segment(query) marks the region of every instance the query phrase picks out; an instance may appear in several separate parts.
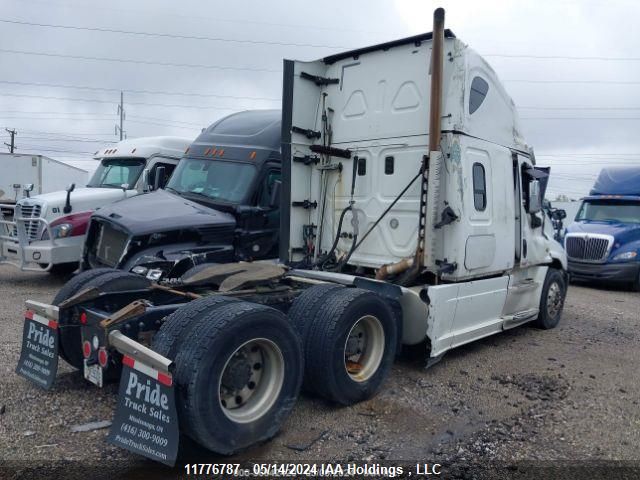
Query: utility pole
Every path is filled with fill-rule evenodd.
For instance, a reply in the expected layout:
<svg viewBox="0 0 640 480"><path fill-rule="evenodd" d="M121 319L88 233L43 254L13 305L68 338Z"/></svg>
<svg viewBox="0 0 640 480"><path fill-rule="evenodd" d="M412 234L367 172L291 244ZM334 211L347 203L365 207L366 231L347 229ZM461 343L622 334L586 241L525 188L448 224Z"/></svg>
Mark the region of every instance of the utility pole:
<svg viewBox="0 0 640 480"><path fill-rule="evenodd" d="M119 139L122 140L126 138L126 132L124 129L124 121L126 117L124 108L123 97L123 91L121 91L120 99L120 103L119 103L117 112L120 118L119 121L119 125L115 125L115 134L118 135L119 133Z"/></svg>
<svg viewBox="0 0 640 480"><path fill-rule="evenodd" d="M4 143L9 149L10 153L14 153L15 147L15 136L17 135L17 131L15 129L11 129L5 128L5 129L11 136L11 140L10 144L5 142Z"/></svg>

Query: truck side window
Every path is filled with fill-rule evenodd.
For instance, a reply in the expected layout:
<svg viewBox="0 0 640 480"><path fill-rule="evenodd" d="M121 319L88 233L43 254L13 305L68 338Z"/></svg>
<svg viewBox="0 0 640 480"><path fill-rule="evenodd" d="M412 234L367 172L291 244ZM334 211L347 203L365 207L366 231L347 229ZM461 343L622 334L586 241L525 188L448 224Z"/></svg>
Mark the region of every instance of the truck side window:
<svg viewBox="0 0 640 480"><path fill-rule="evenodd" d="M484 166L480 163L473 163L473 182L474 204L476 211L484 211L486 207L487 200L486 191L486 186L485 171Z"/></svg>
<svg viewBox="0 0 640 480"><path fill-rule="evenodd" d="M267 207L270 205L271 197L273 186L277 180L281 180L281 171L272 170L268 172L263 181L263 185L261 187L258 200L258 206Z"/></svg>
<svg viewBox="0 0 640 480"><path fill-rule="evenodd" d="M175 164L166 163L162 163L158 162L154 167L149 177L149 181L152 186L155 180L155 175L157 171L157 166L163 166L165 169L164 173L164 177L162 180L161 185L166 185L174 170L176 166Z"/></svg>
<svg viewBox="0 0 640 480"><path fill-rule="evenodd" d="M485 80L478 76L476 76L472 81L470 90L469 101L469 114L473 114L481 105L486 97L489 87L488 83Z"/></svg>

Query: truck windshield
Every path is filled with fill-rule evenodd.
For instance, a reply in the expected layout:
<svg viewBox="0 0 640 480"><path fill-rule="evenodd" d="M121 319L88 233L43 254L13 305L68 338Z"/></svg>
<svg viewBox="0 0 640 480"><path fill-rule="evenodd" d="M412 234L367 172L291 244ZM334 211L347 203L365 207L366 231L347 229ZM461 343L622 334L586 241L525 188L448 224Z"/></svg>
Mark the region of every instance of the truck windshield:
<svg viewBox="0 0 640 480"><path fill-rule="evenodd" d="M640 202L630 201L598 200L585 200L582 205L576 217L576 221L596 221L626 223L640 223Z"/></svg>
<svg viewBox="0 0 640 480"><path fill-rule="evenodd" d="M199 196L205 196L213 200L228 203L240 203L246 196L256 173L255 166L251 164L215 159L217 160L183 158L180 162L166 187L180 194L193 194Z"/></svg>
<svg viewBox="0 0 640 480"><path fill-rule="evenodd" d="M134 187L145 165L145 159L125 159L122 158L118 159L103 159L100 163L87 186L90 187L115 188L121 188L122 184L127 184L130 189Z"/></svg>

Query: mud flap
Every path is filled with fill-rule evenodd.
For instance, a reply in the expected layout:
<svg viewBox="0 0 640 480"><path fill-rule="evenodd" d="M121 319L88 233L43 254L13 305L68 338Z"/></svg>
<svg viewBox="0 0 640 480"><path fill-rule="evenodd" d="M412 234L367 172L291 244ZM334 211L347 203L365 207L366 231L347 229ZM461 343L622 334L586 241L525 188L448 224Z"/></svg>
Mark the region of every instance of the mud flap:
<svg viewBox="0 0 640 480"><path fill-rule="evenodd" d="M179 428L175 400L175 392L172 373L159 371L141 360L125 354L123 358L123 367L116 411L108 438L108 442L130 451L171 466L175 465L179 441Z"/></svg>
<svg viewBox="0 0 640 480"><path fill-rule="evenodd" d="M51 389L56 377L58 362L58 322L38 314L31 310L26 310L21 354L16 369L16 373L37 385L47 390Z"/></svg>

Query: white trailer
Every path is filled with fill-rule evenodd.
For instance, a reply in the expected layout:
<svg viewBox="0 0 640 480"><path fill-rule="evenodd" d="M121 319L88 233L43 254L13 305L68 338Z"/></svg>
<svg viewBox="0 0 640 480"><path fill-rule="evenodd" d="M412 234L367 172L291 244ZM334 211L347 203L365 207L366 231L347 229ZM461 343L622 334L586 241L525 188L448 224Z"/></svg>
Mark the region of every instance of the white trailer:
<svg viewBox="0 0 640 480"><path fill-rule="evenodd" d="M124 356L118 406L109 442L169 464L175 462L179 430L212 451L227 455L274 436L290 412L301 387L329 401L346 405L370 398L381 388L400 346L422 344L429 365L451 348L531 321L541 329L554 328L560 320L567 286L566 257L561 245L546 232L542 201L547 170L535 167L535 157L520 134L515 107L488 63L444 28L444 10L437 9L431 33L339 54L312 62L284 61L280 265L249 263L199 265L179 276L155 284L130 272L84 271L61 289L51 306L29 301L25 332L39 330L47 339L60 337L61 357L84 356L84 377L97 385L119 374L117 351ZM29 370L27 362L20 362L17 372L46 388L55 378L55 365L47 364L48 376ZM31 353L26 332L22 357ZM44 332L40 325L61 325ZM48 358L57 358L50 347Z"/></svg>
<svg viewBox="0 0 640 480"><path fill-rule="evenodd" d="M33 196L64 189L71 183L84 186L88 180L88 171L42 155L22 154L0 153L0 203L15 203L24 196L27 185L34 185L29 194Z"/></svg>

